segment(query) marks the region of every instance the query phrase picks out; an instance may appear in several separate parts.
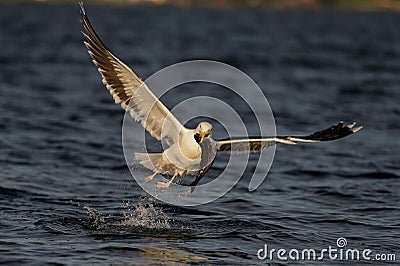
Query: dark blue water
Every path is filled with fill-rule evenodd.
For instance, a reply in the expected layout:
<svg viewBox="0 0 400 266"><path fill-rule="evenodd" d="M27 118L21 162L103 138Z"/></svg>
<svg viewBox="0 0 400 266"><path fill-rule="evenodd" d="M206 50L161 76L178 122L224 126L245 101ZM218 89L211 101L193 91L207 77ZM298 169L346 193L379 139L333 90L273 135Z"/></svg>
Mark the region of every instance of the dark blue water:
<svg viewBox="0 0 400 266"><path fill-rule="evenodd" d="M264 91L274 112L278 133L283 135L308 133L342 120L356 121L366 127L358 134L339 141L315 145L279 146L271 170L262 186L252 193L246 189L256 161L254 156L239 185L215 202L196 207L174 207L152 199L144 193L131 176L125 163L121 141L122 109L114 104L89 59L82 41L78 6L22 5L1 4L0 9L0 180L0 259L1 263L132 264L196 263L205 264L263 264L267 262L258 260L256 252L266 244L274 249L309 248L321 249L336 245L336 238L345 237L350 248L369 248L375 253L397 253L397 263L400 258L400 167L399 163L400 107L400 15L390 13L369 13L190 9L139 7L87 7L94 26L108 45L144 79L163 67L185 60L209 59L231 64L249 74ZM208 174L208 179L214 178L224 165L225 157L218 157L215 166ZM331 264L340 262L324 260Z"/></svg>

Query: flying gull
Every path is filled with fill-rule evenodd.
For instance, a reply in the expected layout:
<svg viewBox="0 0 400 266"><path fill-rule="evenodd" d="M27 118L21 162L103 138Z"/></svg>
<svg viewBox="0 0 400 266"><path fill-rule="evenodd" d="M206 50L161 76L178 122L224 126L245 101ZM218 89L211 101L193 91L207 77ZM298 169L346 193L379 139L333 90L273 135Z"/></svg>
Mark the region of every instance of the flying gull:
<svg viewBox="0 0 400 266"><path fill-rule="evenodd" d="M145 167L153 171L152 175L148 176L144 181L149 182L158 174L172 176L168 182L157 182L157 187L169 187L177 176L190 175L196 175L196 180L190 185L194 185L204 176L211 166L217 153L241 154L246 153L260 152L264 149L279 143L286 144L296 144L300 142L310 143L336 140L355 133L363 128L360 126L356 127L354 122L347 125L341 122L327 128L308 135L302 136L250 137L219 140L212 140L212 125L207 122L201 122L194 130L184 127L138 76L106 47L92 26L82 3L80 3L80 7L85 39L84 43L88 49L88 52L102 77L102 81L114 99L115 103L119 103L136 121L140 121L143 127L155 138L160 141L164 139L169 147L161 153L135 153L135 158Z"/></svg>

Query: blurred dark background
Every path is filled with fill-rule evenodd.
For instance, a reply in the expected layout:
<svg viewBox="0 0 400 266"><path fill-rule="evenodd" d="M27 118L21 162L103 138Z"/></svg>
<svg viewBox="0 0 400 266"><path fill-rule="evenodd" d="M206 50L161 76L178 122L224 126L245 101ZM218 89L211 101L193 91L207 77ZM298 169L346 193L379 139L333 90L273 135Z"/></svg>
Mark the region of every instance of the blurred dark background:
<svg viewBox="0 0 400 266"><path fill-rule="evenodd" d="M328 9L357 10L400 10L400 0L89 0L84 2L90 4L111 4L134 5L141 5L145 4L156 5L172 5L189 7L190 6L230 7L250 7L273 8L283 9L290 8ZM68 0L12 0L8 1L2 0L1 2L31 2L54 3L75 3L78 1Z"/></svg>

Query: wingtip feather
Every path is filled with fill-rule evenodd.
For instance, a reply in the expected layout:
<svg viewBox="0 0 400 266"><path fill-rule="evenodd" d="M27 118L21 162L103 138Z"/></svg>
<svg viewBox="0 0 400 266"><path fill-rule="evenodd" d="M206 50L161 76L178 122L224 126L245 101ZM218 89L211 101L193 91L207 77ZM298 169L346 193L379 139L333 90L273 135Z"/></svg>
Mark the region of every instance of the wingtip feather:
<svg viewBox="0 0 400 266"><path fill-rule="evenodd" d="M86 16L86 11L84 5L84 3L82 2L78 2L78 3L80 7L81 16Z"/></svg>
<svg viewBox="0 0 400 266"><path fill-rule="evenodd" d="M357 122L354 122L350 123L348 126L347 124L347 128L349 128L353 134L354 133L355 133L359 131L364 127L362 126L355 127L356 123Z"/></svg>
<svg viewBox="0 0 400 266"><path fill-rule="evenodd" d="M363 126L359 126L357 127L352 130L353 132L354 133L355 133L361 130L362 128L363 130Z"/></svg>

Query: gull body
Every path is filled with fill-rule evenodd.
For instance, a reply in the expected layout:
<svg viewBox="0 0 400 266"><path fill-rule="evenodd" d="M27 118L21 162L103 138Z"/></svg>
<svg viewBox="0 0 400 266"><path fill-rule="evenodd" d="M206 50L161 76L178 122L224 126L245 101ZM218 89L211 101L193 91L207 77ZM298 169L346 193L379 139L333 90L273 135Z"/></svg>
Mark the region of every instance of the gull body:
<svg viewBox="0 0 400 266"><path fill-rule="evenodd" d="M145 167L153 171L153 174L144 179L148 182L152 180L157 173L171 175L173 177L167 182L158 182L157 187L168 187L177 176L190 175L196 175L205 167L212 163L216 152L214 151L212 156L204 162L203 150L201 145L205 138L208 138L215 145L214 141L211 139L212 135L212 125L207 122L200 122L195 130L191 129L182 128L179 133L178 142L173 144L161 153L154 153L150 154L146 153L135 153L135 158Z"/></svg>

